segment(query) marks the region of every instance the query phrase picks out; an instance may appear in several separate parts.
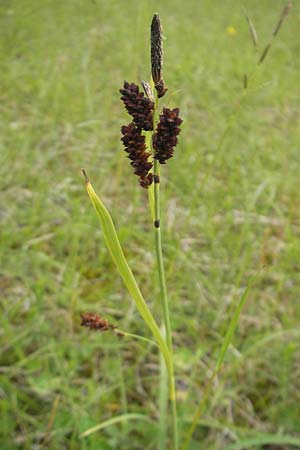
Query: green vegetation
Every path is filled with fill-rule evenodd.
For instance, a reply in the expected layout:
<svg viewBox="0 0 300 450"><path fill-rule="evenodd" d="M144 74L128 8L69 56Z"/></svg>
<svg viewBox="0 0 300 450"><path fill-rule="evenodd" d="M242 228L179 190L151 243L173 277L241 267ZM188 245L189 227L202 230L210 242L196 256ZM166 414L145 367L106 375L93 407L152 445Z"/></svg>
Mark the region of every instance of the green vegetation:
<svg viewBox="0 0 300 450"><path fill-rule="evenodd" d="M243 9L245 2L229 0L147 1L59 0L11 0L0 4L1 62L0 206L1 386L1 450L30 449L111 450L156 449L159 358L152 343L81 329L79 312L96 311L127 332L151 338L115 268L85 190L80 168L85 166L95 188L112 214L122 246L154 317L161 323L158 282L156 297L152 290L155 279L154 238L146 191L139 188L120 143L120 126L129 121L117 92L125 79L136 82L150 77L149 52L149 25L154 12L159 12L166 36L164 74L169 91L166 101L170 107L180 106L184 122L175 156L164 169L161 192L161 216L164 256L173 333L180 436L187 432L220 355L223 339L232 313L255 274L263 266L250 290L222 369L213 379L213 388L188 450L289 450L300 447L300 301L299 114L299 4L292 9L263 64L248 81L248 90L243 89L244 73L251 74L286 2L261 0L247 2L247 11L258 33L259 50L254 49ZM98 431L82 437L83 432L99 424Z"/></svg>

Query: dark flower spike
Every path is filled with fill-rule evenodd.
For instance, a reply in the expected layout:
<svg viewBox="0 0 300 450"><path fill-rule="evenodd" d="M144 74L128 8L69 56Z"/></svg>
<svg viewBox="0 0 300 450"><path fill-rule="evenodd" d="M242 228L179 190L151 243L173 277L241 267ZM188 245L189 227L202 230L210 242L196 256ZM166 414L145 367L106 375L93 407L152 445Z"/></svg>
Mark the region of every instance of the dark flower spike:
<svg viewBox="0 0 300 450"><path fill-rule="evenodd" d="M151 25L151 65L152 77L155 85L160 82L162 75L163 52L162 37L162 29L159 16L157 13L153 17Z"/></svg>
<svg viewBox="0 0 300 450"><path fill-rule="evenodd" d="M163 111L159 118L159 121L156 132L153 137L153 145L155 152L154 158L158 160L161 164L165 164L168 159L172 157L174 153L174 149L177 144L178 140L177 136L178 136L181 130L179 128L182 123L182 120L179 116L179 107L172 110L168 108L163 108Z"/></svg>
<svg viewBox="0 0 300 450"><path fill-rule="evenodd" d="M139 87L134 83L128 83L126 80L124 83L124 88L120 89L121 99L124 103L125 107L128 112L133 118L134 122L138 128L147 131L153 130L153 117L154 103L148 98L144 96L144 93L139 91Z"/></svg>
<svg viewBox="0 0 300 450"><path fill-rule="evenodd" d="M144 189L148 189L148 187L152 184L153 180L153 175L154 174L150 173L149 172L147 176L143 178L142 176L140 179L140 183L141 187L146 188Z"/></svg>
<svg viewBox="0 0 300 450"><path fill-rule="evenodd" d="M125 147L125 151L128 153L128 157L131 161L131 164L134 169L135 174L140 177L140 184L142 187L147 189L151 184L153 180L153 175L149 172L153 166L152 162L148 160L151 154L146 151L146 146L145 137L141 133L141 129L138 128L135 123L131 122L128 126L122 126L121 129L123 136L121 139Z"/></svg>
<svg viewBox="0 0 300 450"><path fill-rule="evenodd" d="M83 326L87 327L91 329L102 331L106 331L117 328L117 327L111 324L105 319L100 316L100 315L92 313L81 313L80 315L82 320L81 322L81 326Z"/></svg>
<svg viewBox="0 0 300 450"><path fill-rule="evenodd" d="M164 81L162 77L163 55L162 29L160 19L158 14L154 14L151 25L151 69L152 77L156 91L159 99L166 93L167 89L165 86Z"/></svg>

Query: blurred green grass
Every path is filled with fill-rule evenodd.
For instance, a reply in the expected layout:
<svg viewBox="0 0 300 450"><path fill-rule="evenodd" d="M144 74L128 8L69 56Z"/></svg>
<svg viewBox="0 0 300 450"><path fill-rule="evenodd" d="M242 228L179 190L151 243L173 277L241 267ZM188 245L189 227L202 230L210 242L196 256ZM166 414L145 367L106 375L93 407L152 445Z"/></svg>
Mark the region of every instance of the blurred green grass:
<svg viewBox="0 0 300 450"><path fill-rule="evenodd" d="M233 441L258 437L251 449L291 449L288 443L268 445L258 436L279 433L299 437L300 421L299 289L300 285L299 126L299 3L295 4L268 56L241 101L244 73L251 73L258 58L252 44L240 1L130 1L76 0L56 1L12 0L0 4L1 54L0 212L1 222L0 284L1 300L1 449L155 449L154 427L144 422L132 422L107 428L82 440L78 436L89 427L125 412L157 415L158 359L146 345L116 340L113 336L88 333L79 327L79 311L96 310L130 332L147 333L110 259L81 179L80 167L86 168L94 184L111 211L127 255L145 295L159 318L158 292L153 292L154 272L153 239L145 191L140 189L122 150L119 127L129 121L117 93L124 79L135 81L149 78L149 26L154 11L160 13L166 37L164 75L169 91L166 101L171 107L179 106L185 122L176 155L164 169L162 197L164 247L175 344L181 430L187 427L215 361L231 307L257 268L266 265L261 278L251 292L222 374L217 381L208 410L197 428L191 449L222 450ZM283 7L284 1L251 0L246 6L259 34L260 51L267 41ZM236 28L236 35L226 33L228 25Z"/></svg>

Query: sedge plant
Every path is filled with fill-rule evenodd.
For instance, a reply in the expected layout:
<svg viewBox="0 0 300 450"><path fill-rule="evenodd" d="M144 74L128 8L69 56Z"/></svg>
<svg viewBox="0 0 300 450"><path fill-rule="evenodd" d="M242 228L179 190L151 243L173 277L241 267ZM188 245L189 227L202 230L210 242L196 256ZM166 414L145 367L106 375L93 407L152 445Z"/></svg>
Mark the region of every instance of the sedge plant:
<svg viewBox="0 0 300 450"><path fill-rule="evenodd" d="M160 101L167 91L162 75L163 55L162 30L159 16L155 13L151 26L151 82L142 82L144 92L134 83L124 82L124 87L120 89L121 97L127 111L132 119L130 123L121 127L122 141L134 172L139 178L139 185L148 191L149 205L152 214L155 237L155 248L162 309L163 324L161 328L156 321L146 302L125 256L120 243L110 214L94 190L84 170L87 191L99 218L105 241L114 262L139 312L152 334L156 344L163 358L165 366L161 365L162 378L166 367L171 415L171 429L172 449L178 450L177 416L174 367L172 344L172 335L163 259L160 219L160 167L166 163L174 154L174 150L178 142L178 137L182 120L179 116L179 108L171 109L165 107L161 108ZM102 331L112 329L119 335L125 335L146 340L149 339L116 330L114 326L97 314L85 313L81 316L83 326ZM161 407L161 439L159 444L162 449L161 441L165 447L167 424L166 404L162 394ZM165 389L164 382L160 388Z"/></svg>
<svg viewBox="0 0 300 450"><path fill-rule="evenodd" d="M152 344L161 356L160 373L160 390L159 403L160 428L157 445L157 449L187 450L198 422L205 408L215 377L219 374L227 351L231 342L242 309L246 301L250 289L257 277L259 272L252 278L242 296L236 302L226 329L221 348L215 367L204 389L203 395L195 411L191 425L183 437L179 440L176 401L176 391L171 324L163 258L160 209L160 184L163 173L162 167L174 154L182 121L179 115L179 108L170 109L163 104L167 89L162 75L163 61L163 40L161 23L158 14L155 14L151 24L151 82L142 81L142 89L135 83L126 81L120 90L121 98L128 113L131 117L131 122L121 128L121 139L135 174L139 177L139 186L148 191L148 196L155 237L156 268L159 280L162 323L156 321L142 293L124 254L111 215L94 189L84 169L82 171L85 178L87 192L98 216L107 247L119 273L140 314L152 335L152 339L121 330L96 313L81 313L81 325L100 331L112 331L116 336L137 339ZM113 418L85 431L82 437L89 435L112 424L134 419L149 420L145 416L137 414L124 414L126 415ZM291 6L289 2L281 15L270 41L266 46L257 62L257 68L263 63L278 32ZM254 46L257 47L257 33L251 20L246 12L246 16ZM249 79L254 76L255 70L251 77L244 76L244 94L247 90Z"/></svg>

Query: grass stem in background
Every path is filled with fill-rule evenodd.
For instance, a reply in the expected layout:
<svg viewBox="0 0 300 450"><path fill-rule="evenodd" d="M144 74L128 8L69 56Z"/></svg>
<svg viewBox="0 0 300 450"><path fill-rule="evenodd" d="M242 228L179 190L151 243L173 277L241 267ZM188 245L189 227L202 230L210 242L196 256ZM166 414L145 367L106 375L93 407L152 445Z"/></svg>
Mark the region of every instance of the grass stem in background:
<svg viewBox="0 0 300 450"><path fill-rule="evenodd" d="M191 425L187 433L183 444L180 450L187 450L187 449L200 418L203 413L210 393L213 385L214 380L220 371L226 355L227 351L232 340L233 335L237 326L239 317L247 299L251 288L256 280L259 272L253 276L243 294L240 298L234 311L226 331L221 349L213 372L209 379L204 391L202 398L197 408Z"/></svg>
<svg viewBox="0 0 300 450"><path fill-rule="evenodd" d="M245 8L243 8L244 12L249 28L250 33L254 47L257 48L258 46L258 37L256 29L254 25Z"/></svg>
<svg viewBox="0 0 300 450"><path fill-rule="evenodd" d="M268 42L263 51L258 61L258 65L262 64L266 58L267 55L273 43L275 37L277 36L280 29L285 19L289 12L292 7L292 3L290 1L283 9L279 19L272 34L271 40Z"/></svg>

